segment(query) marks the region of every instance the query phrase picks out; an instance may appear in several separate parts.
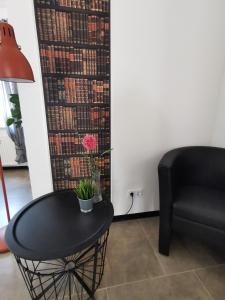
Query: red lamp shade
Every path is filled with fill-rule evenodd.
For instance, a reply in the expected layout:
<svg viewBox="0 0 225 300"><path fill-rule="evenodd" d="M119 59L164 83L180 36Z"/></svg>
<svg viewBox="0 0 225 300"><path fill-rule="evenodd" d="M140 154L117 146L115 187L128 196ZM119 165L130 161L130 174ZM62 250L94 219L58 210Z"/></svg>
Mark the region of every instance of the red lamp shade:
<svg viewBox="0 0 225 300"><path fill-rule="evenodd" d="M28 61L22 53L16 42L14 31L11 25L4 21L0 21L0 80L14 82L34 82L34 78L32 70L30 65Z"/></svg>

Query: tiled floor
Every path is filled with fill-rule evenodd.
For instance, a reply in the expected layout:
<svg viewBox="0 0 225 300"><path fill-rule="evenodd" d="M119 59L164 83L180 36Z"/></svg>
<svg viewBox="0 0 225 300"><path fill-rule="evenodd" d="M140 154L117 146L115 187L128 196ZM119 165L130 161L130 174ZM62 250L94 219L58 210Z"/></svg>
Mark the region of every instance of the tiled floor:
<svg viewBox="0 0 225 300"><path fill-rule="evenodd" d="M174 238L171 248L170 256L168 257L159 254L157 249L158 237L158 217L144 219L113 223L111 227L105 266L105 272L101 286L96 295L97 300L190 300L221 300L225 299L225 254L221 255L204 245L185 239ZM26 300L30 299L26 288L13 257L11 254L0 254L0 300ZM5 172L11 212L13 214L24 205L31 200L31 194L28 173L26 170L18 170L14 174L10 171ZM5 222L3 215L3 205L0 203L0 225Z"/></svg>
<svg viewBox="0 0 225 300"><path fill-rule="evenodd" d="M113 223L110 234L107 253L105 273L101 287L97 293L97 300L186 300L221 300L225 299L225 256L219 254L205 246L192 241L175 238L172 244L170 257L166 257L159 254L157 250L158 226L158 217L152 218ZM0 255L0 299L5 300L28 300L29 297L22 279L18 271L12 255L8 254Z"/></svg>

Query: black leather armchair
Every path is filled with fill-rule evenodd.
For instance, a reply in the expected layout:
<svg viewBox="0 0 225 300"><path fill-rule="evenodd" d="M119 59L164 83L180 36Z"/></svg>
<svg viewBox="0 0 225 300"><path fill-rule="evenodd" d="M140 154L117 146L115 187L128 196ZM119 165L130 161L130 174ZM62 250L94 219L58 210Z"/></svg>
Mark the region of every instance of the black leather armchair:
<svg viewBox="0 0 225 300"><path fill-rule="evenodd" d="M169 256L170 241L172 232L184 234L197 238L225 250L225 149L212 147L194 146L196 147L185 147L172 150L165 154L161 160L158 167L160 199L160 219L159 242L159 252Z"/></svg>

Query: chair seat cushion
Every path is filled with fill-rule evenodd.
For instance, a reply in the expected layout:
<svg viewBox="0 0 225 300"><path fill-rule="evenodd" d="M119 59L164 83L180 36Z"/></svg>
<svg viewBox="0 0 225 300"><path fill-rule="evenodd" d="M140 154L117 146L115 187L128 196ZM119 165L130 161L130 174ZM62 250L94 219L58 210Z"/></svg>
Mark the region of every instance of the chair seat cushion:
<svg viewBox="0 0 225 300"><path fill-rule="evenodd" d="M175 193L175 201L173 205L173 215L190 220L199 223L225 230L225 192L221 190L214 189L201 186L182 186L177 189Z"/></svg>

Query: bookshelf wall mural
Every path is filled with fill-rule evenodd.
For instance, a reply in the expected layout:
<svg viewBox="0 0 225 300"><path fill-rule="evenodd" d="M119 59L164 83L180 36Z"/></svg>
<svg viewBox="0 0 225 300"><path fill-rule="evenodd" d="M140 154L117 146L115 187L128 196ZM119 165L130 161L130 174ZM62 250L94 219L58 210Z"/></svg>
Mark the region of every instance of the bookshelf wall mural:
<svg viewBox="0 0 225 300"><path fill-rule="evenodd" d="M81 142L86 133L95 135L97 139L96 161L101 171L101 181L103 193L110 195L110 153L103 157L99 154L110 148L110 0L34 0L35 13L39 45L44 92L45 97L46 113L54 190L71 189L77 185L80 179L90 177L88 153L84 149Z"/></svg>

